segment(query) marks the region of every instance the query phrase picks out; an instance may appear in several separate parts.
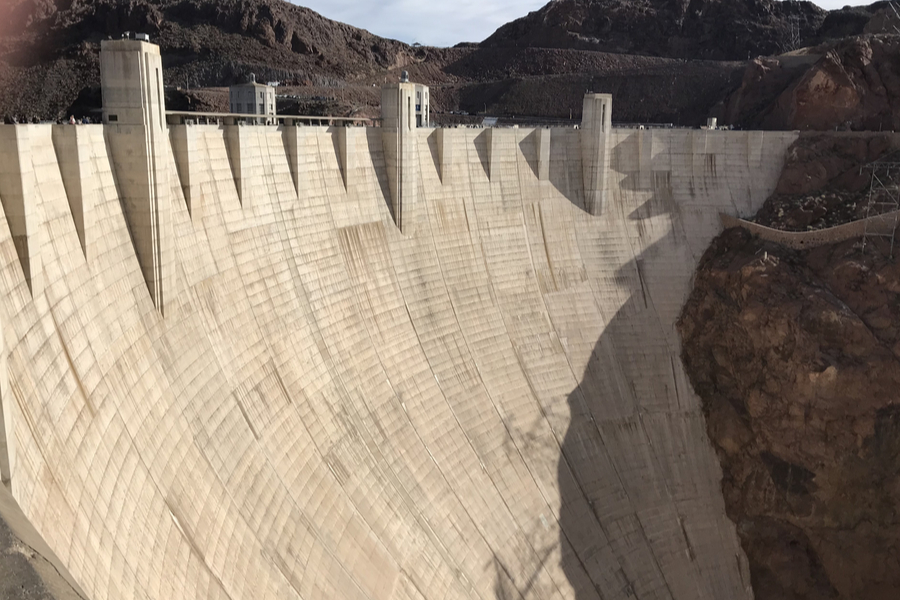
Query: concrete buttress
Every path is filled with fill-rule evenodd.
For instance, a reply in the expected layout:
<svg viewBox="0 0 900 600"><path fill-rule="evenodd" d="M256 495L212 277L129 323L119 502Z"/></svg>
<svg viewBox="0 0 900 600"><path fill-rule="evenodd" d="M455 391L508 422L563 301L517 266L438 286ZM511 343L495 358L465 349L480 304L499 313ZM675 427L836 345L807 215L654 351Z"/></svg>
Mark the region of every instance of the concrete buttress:
<svg viewBox="0 0 900 600"><path fill-rule="evenodd" d="M40 253L38 208L33 191L33 170L31 164L31 137L35 130L34 126L21 125L17 126L0 126L0 188L0 198L28 287L33 297L37 297L42 293L41 280L42 271Z"/></svg>
<svg viewBox="0 0 900 600"><path fill-rule="evenodd" d="M398 228L403 231L402 223L404 206L411 207L415 204L417 196L418 158L416 136L414 135L415 123L414 101L415 95L415 84L407 83L388 84L382 88L382 140L389 185L391 213Z"/></svg>
<svg viewBox="0 0 900 600"><path fill-rule="evenodd" d="M92 241L89 236L93 223L93 208L97 191L88 151L89 145L82 141L89 133L88 129L66 125L54 125L52 131L52 141L73 219L85 259L90 260L89 248Z"/></svg>
<svg viewBox="0 0 900 600"><path fill-rule="evenodd" d="M583 108L581 142L582 140L582 154L583 182L585 198L585 208L591 215L598 216L604 213L606 198L606 180L609 167L609 138L611 127L611 110L612 96L608 94L585 94Z"/></svg>
<svg viewBox="0 0 900 600"><path fill-rule="evenodd" d="M173 249L168 162L169 143L165 123L161 60L158 46L140 41L124 39L103 41L101 45L101 84L103 96L103 119L125 214L135 251L148 289L154 304L161 314L165 314L165 304L174 286Z"/></svg>
<svg viewBox="0 0 900 600"><path fill-rule="evenodd" d="M549 181L550 156L550 150L551 130L548 128L540 128L535 131L535 143L538 162L538 181Z"/></svg>

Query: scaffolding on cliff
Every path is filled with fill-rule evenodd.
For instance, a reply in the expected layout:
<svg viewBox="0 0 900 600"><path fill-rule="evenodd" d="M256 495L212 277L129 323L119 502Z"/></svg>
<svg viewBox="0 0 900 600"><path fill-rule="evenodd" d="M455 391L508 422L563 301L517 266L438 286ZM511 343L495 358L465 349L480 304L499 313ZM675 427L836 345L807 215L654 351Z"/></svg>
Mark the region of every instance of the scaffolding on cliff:
<svg viewBox="0 0 900 600"><path fill-rule="evenodd" d="M889 240L888 247L888 256L892 260L896 241L897 223L897 211L900 211L900 151L896 151L866 165L860 169L871 171L871 176L865 210L865 227L862 240L862 251L871 246L883 251L875 241L876 239Z"/></svg>

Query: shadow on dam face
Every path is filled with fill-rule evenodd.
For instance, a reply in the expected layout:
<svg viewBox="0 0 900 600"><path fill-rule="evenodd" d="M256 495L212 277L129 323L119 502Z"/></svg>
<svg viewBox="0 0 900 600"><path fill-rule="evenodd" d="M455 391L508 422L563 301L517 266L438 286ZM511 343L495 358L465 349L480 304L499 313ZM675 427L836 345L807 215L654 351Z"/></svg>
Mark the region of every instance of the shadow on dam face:
<svg viewBox="0 0 900 600"><path fill-rule="evenodd" d="M628 295L627 300L606 324L592 351L580 381L566 398L571 418L560 449L558 468L561 565L579 600L606 598L612 593L621 598L643 598L651 588L662 597L672 597L638 513L636 504L624 479L636 470L644 472L638 478L649 478L658 473L652 464L652 451L639 459L635 439L650 443L642 423L640 393L634 382L651 374L642 372L642 364L648 357L644 352L633 353L639 322L647 319L652 308L645 285L643 270L644 260L661 251L658 243L616 270L614 280ZM635 221L667 214L671 206L671 194L658 192L628 217ZM635 452L630 461L622 464L622 448L611 448L616 442L631 445L625 452ZM627 175L621 182L622 189L638 190L637 177ZM630 473L620 472L624 465Z"/></svg>
<svg viewBox="0 0 900 600"><path fill-rule="evenodd" d="M523 130L444 130L440 142L421 132L417 184L421 202L406 205L408 232L397 231L384 200L389 193L378 130L361 130L336 148L333 128L259 129L242 149L244 187L261 192L244 203L236 184L227 130L212 125L184 127L185 146L171 156L171 238L177 279L165 317L156 311L134 251L115 167L100 126L77 129L85 161L55 150L50 129L33 128L28 178L40 222L45 293L31 296L4 215L0 215L0 314L9 382L0 392L17 454L12 470L13 497L91 598L349 598L361 600L501 599L704 600L747 598L737 540L720 498L718 465L706 439L704 419L684 377L674 325L697 257L719 227L717 209L738 213L769 194L788 137L772 140L774 159L756 171L742 170L734 194L706 168L709 150L684 132L615 132L609 164L616 187L602 216L582 209L580 146L577 130L554 130L549 160L536 160L537 133ZM745 135L722 136L718 151L747 166ZM69 187L82 193L84 223L74 220Z"/></svg>
<svg viewBox="0 0 900 600"><path fill-rule="evenodd" d="M651 175L653 192L649 199L630 212L613 217L630 221L641 237L647 234L643 220L670 221L669 232L612 273L612 284L627 299L604 324L578 384L566 397L570 422L558 446L551 447L536 430L522 434L527 443L545 446L534 451L557 455L559 545L542 548L535 542L538 560L529 576L516 578L498 553L493 556L496 600L540 598L547 594L538 579L548 560L558 559L577 600L599 600L609 598L719 598L718 592L728 588L743 568L739 555L724 561L718 556L697 556L719 537L722 523L703 524L708 515L698 514L690 482L681 490L677 478L688 449L706 446L702 417L689 402L672 407L671 400L684 401L678 395L681 366L677 348L664 338L664 324L645 279L646 263L655 263L657 281L660 262L684 251L675 232L678 209L673 199L669 172ZM646 185L635 172L623 176L619 186L624 193L646 192ZM719 569L728 574L719 582L703 581L704 574ZM566 195L573 205L583 210L578 195ZM731 562L725 569L715 563Z"/></svg>
<svg viewBox="0 0 900 600"><path fill-rule="evenodd" d="M526 442L545 446L534 451L557 455L559 545L542 548L535 542L538 560L528 578L515 577L499 554L493 555L496 600L540 598L547 594L539 581L540 571L556 556L577 600L599 600L607 598L716 598L716 584L702 581L702 574L722 557L697 556L711 540L708 532L698 531L697 516L690 506L697 498L678 497L676 472L687 448L694 444L704 445L702 416L685 406L674 409L652 393L674 397L681 367L675 352L660 339L660 319L644 280L645 263L677 251L675 235L667 235L613 273L614 282L628 298L606 323L591 353L578 385L566 396L570 422L558 447L551 448L536 430L522 435ZM674 207L668 187L664 186L626 217L633 222L670 215ZM623 185L638 188L637 176L623 178ZM740 557L734 556L730 563L735 573L741 570ZM694 439L674 439L685 433L694 434Z"/></svg>
<svg viewBox="0 0 900 600"><path fill-rule="evenodd" d="M748 586L742 582L748 570L742 555L724 556L720 553L734 543L730 524L722 514L713 517L708 508L718 503L701 497L705 494L718 494L716 465L699 457L709 454L703 417L684 378L679 343L668 333L668 317L680 304L679 285L661 284L672 280L663 265L677 255L692 263L684 244L684 216L674 199L671 164L654 165L648 152L641 158L641 134L636 133L612 149L612 165L626 165L619 173L618 194L648 198L631 210L616 202L617 218L640 239L656 240L614 271L610 278L625 300L612 316L607 317L579 382L566 398L571 418L560 448L558 464L560 564L578 600L617 598L739 598L748 595ZM661 233L659 223L668 224Z"/></svg>
<svg viewBox="0 0 900 600"><path fill-rule="evenodd" d="M574 589L577 600L606 598L612 588L622 598L641 598L640 587L649 574L657 586L665 587L664 579L638 514L631 506L632 500L608 446L615 437L640 437L643 432L636 399L628 379L627 369L617 369L616 349L633 333L634 325L629 321L640 312L641 292L637 290L609 323L594 348L581 382L567 397L571 421L562 443L558 464L560 543L562 567ZM646 475L655 471L645 464ZM672 597L669 591L660 597Z"/></svg>

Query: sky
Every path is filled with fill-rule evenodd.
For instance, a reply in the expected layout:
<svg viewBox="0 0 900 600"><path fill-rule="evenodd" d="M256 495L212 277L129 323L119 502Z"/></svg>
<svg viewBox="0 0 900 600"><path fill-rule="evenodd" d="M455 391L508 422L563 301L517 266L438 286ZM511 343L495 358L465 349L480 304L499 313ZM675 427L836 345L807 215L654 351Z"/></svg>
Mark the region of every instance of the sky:
<svg viewBox="0 0 900 600"><path fill-rule="evenodd" d="M524 15L543 6L548 0L318 0L290 0L296 4L305 6L330 19L337 20L369 31L374 34L408 43L418 43L435 46L452 46L462 41L479 42L490 35L501 25Z"/></svg>
<svg viewBox="0 0 900 600"><path fill-rule="evenodd" d="M328 18L346 23L369 31L377 35L410 43L438 46L452 46L460 42L479 42L486 38L500 26L539 8L546 4L547 0L370 0L290 0L295 3L308 7ZM869 1L851 0L817 0L816 4L830 10L847 5L869 4Z"/></svg>

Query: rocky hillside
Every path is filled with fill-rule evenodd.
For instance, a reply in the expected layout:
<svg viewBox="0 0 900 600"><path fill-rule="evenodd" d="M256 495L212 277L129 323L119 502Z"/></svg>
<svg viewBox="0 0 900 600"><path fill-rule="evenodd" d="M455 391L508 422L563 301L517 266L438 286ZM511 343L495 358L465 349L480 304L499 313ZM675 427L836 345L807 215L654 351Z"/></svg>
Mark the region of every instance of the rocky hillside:
<svg viewBox="0 0 900 600"><path fill-rule="evenodd" d="M705 121L713 107L721 101L723 90L732 89L739 83L744 67L743 63L720 61L688 61L666 58L571 50L536 48L477 48L444 65L442 72L455 78L457 83L439 87L438 95L450 88L458 95L448 103L470 112L481 112L486 104L488 112L511 115L536 115L565 119L571 114L579 120L585 90L613 93L613 117L616 122L673 123L697 126ZM408 66L411 77L416 77L429 63Z"/></svg>
<svg viewBox="0 0 900 600"><path fill-rule="evenodd" d="M728 515L734 522L750 562L756 600L895 599L900 578L900 442L900 264L889 258L890 246L886 240L875 240L862 251L858 239L797 253L752 237L742 229L730 229L717 238L702 258L693 289L679 322L685 367L703 404L709 434L723 469L722 487ZM775 227L816 214L827 221L829 213L855 218L853 208L819 200L859 189L858 166L897 148L897 136L836 135L803 137L791 152L778 194L769 201L757 219Z"/></svg>
<svg viewBox="0 0 900 600"><path fill-rule="evenodd" d="M505 25L482 43L482 49L564 48L688 59L692 69L698 59L747 61L740 82L719 86L719 97L706 115L718 117L720 123L745 128L817 130L900 130L900 73L895 66L900 63L900 11L887 2L826 12L808 2L765 0L554 0L541 9ZM601 82L594 89L613 91L609 82Z"/></svg>
<svg viewBox="0 0 900 600"><path fill-rule="evenodd" d="M410 59L409 47L399 42L378 37L364 30L327 19L309 9L280 0L6 0L0 7L0 37L7 52L14 46L16 57L9 57L11 62L34 63L69 55L85 44L94 44L108 37L117 37L126 31L147 32L164 49L170 64L175 65L217 58L238 67L246 65L273 70L309 71L309 75L323 73L333 76L345 77L391 67Z"/></svg>
<svg viewBox="0 0 900 600"><path fill-rule="evenodd" d="M506 49L470 47L451 49L407 46L343 24L332 22L309 10L278 0L11 0L0 7L0 115L54 119L71 115L89 115L100 106L98 57L100 40L130 31L148 32L162 50L168 105L179 109L226 110L228 99L222 88L254 72L260 80L278 80L287 85L280 92L298 98L280 103L283 110L317 114L378 114L378 86L408 68L413 79L432 85L435 118L442 119L451 111L579 119L583 94L588 89L615 93L617 121L666 122L695 125L704 122L713 106L722 101L723 92L739 85L743 64L711 61L688 63L675 59L553 48Z"/></svg>
<svg viewBox="0 0 900 600"><path fill-rule="evenodd" d="M822 50L820 54L755 59L748 65L739 88L729 96L720 115L724 122L769 129L827 130L831 129L887 131L900 130L900 35L881 33L848 38Z"/></svg>
<svg viewBox="0 0 900 600"><path fill-rule="evenodd" d="M760 55L778 54L799 47L803 41L816 36L828 13L807 1L784 0L554 0L541 9L505 25L484 41L483 45L491 47L525 46L571 48L683 58L700 58L718 60L743 60Z"/></svg>
<svg viewBox="0 0 900 600"><path fill-rule="evenodd" d="M554 0L542 9L506 25L481 44L452 48L412 47L324 17L283 0L0 0L0 116L53 119L95 114L100 104L98 56L100 40L130 31L148 32L162 50L168 105L179 109L226 110L228 85L255 73L260 80L277 80L285 84L280 111L377 115L380 83L396 79L403 68L416 80L431 85L435 119L448 122L450 111L578 120L585 90L614 93L614 120L697 126L713 115L723 124L746 128L795 129L895 129L900 119L900 90L894 65L900 64L900 17L887 2L826 13L808 2L765 0Z"/></svg>
<svg viewBox="0 0 900 600"><path fill-rule="evenodd" d="M806 47L814 47L861 34L898 33L895 27L900 25L900 15L885 0L866 6L846 7L828 12L804 0L554 0L542 8L502 26L481 44L485 47L536 47L575 48L598 51L684 58L698 58L716 60L744 60L787 53Z"/></svg>
<svg viewBox="0 0 900 600"><path fill-rule="evenodd" d="M146 32L162 48L166 83L183 87L220 86L242 80L254 71L262 80L287 80L302 84L327 85L403 65L410 61L415 53L405 44L377 37L362 29L331 21L308 9L280 0L5 0L0 3L0 108L9 113L53 117L65 110L85 87L99 86L98 52L100 40L130 31Z"/></svg>

